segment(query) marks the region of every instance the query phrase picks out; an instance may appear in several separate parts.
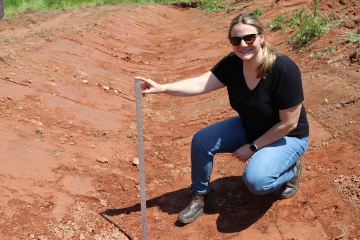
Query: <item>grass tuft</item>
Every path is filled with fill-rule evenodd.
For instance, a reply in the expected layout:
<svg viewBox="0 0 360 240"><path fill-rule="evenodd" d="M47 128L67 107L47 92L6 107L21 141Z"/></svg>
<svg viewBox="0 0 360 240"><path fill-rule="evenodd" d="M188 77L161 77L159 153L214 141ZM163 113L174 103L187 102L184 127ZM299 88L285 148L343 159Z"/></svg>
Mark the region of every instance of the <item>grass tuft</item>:
<svg viewBox="0 0 360 240"><path fill-rule="evenodd" d="M346 43L347 41L348 45L352 45L353 46L355 50L359 50L360 48L360 33L356 32L351 32L353 33L349 33L346 37Z"/></svg>

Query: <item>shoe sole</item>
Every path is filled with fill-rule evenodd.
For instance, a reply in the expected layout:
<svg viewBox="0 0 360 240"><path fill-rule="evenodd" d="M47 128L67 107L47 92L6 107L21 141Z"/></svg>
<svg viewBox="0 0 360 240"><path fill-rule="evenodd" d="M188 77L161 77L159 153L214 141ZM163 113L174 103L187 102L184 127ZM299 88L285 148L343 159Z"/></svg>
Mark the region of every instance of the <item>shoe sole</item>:
<svg viewBox="0 0 360 240"><path fill-rule="evenodd" d="M279 197L282 199L286 199L290 198L296 194L299 188L300 183L300 179L302 170L302 163L303 162L299 161L299 167L298 165L299 169L298 168L299 172L299 181L297 186L297 190L291 194L289 195L280 195Z"/></svg>
<svg viewBox="0 0 360 240"><path fill-rule="evenodd" d="M205 213L209 211L214 208L214 204L212 204L206 207L207 208L202 208L195 216L189 219L184 219L179 216L178 219L178 221L184 224L186 224L190 223L194 221L203 213Z"/></svg>

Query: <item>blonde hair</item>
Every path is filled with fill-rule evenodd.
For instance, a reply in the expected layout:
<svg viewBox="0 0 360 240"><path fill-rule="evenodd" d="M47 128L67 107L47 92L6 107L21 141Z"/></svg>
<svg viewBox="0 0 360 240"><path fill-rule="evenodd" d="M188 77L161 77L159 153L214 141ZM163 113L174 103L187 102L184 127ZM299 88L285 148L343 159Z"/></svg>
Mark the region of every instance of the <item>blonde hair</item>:
<svg viewBox="0 0 360 240"><path fill-rule="evenodd" d="M260 78L265 78L267 72L270 71L273 65L277 55L277 53L276 49L269 44L264 40L263 44L262 45L263 52L263 56L260 62L256 68L254 69L258 72L257 77ZM263 24L259 21L255 15L251 13L244 13L246 14L241 14L233 19L231 23L229 28L228 37L231 37L231 31L234 25L239 24L245 24L253 26L256 28L259 34L263 34L264 32L264 28Z"/></svg>

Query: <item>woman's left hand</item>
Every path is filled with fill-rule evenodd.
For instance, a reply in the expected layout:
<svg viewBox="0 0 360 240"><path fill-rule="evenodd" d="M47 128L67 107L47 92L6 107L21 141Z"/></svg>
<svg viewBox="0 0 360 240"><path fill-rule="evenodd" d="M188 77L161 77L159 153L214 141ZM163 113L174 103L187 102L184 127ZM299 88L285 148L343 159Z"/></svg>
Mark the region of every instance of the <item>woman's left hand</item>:
<svg viewBox="0 0 360 240"><path fill-rule="evenodd" d="M245 144L247 145L244 145L235 151L232 155L233 156L243 162L247 161L253 154L254 153L250 148L250 144Z"/></svg>

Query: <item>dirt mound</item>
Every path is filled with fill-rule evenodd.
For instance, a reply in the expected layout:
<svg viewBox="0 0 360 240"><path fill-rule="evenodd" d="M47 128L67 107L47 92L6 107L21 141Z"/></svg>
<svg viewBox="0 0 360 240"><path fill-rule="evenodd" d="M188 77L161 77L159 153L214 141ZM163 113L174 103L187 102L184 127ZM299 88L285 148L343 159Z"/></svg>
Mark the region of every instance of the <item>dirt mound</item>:
<svg viewBox="0 0 360 240"><path fill-rule="evenodd" d="M211 14L192 5L155 4L144 6L117 6L87 7L43 13L24 13L16 17L2 18L0 29L0 110L0 181L0 239L141 239L141 221L138 164L133 164L137 157L137 139L135 105L134 76L142 75L164 84L204 73L232 49L226 37L229 23L238 13L251 11L257 7L266 9L259 19L265 23L274 18L279 12L284 13L303 7L311 8L313 1L264 1L239 1ZM184 226L176 221L177 215L188 203L191 197L188 187L190 183L190 145L193 134L205 126L236 115L229 105L226 89L199 96L184 98L161 95L143 97L144 138L149 239L359 239L359 132L360 66L353 48L345 40L344 35L359 29L358 14L360 10L358 1L320 1L319 10L329 14L334 11L341 17L348 17L324 36L309 44L311 48L303 52L293 51L287 40L294 30L286 29L275 31L268 29L266 39L280 51L292 58L301 67L307 109L311 126L309 151L302 157L304 168L299 192L292 199L280 200L273 196L258 196L250 194L241 178L245 164L237 161L228 154L217 155L214 162L211 193L216 207L196 222ZM337 50L320 57L310 57L329 46Z"/></svg>

